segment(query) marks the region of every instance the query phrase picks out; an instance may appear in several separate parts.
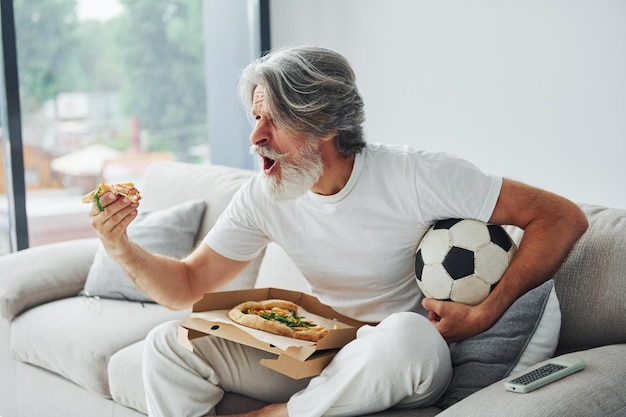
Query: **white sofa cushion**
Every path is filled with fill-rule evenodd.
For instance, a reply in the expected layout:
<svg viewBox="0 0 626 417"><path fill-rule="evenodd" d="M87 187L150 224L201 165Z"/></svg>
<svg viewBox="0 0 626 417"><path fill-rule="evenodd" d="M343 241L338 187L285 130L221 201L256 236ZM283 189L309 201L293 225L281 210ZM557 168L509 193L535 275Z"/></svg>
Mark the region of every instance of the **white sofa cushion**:
<svg viewBox="0 0 626 417"><path fill-rule="evenodd" d="M0 257L0 311L0 315L10 321L27 309L47 302L77 294L84 285L86 273L92 262L98 246L98 239L92 238L67 241L25 249L9 255ZM67 254L71 254L72 260L68 260Z"/></svg>
<svg viewBox="0 0 626 417"><path fill-rule="evenodd" d="M165 321L183 318L190 311L171 311L157 304L129 302L120 300L98 299L83 297L73 297L45 304L27 311L16 318L12 323L11 354L18 360L38 366L60 375L91 391L110 398L107 365L110 357L121 349L143 339L152 328Z"/></svg>
<svg viewBox="0 0 626 417"><path fill-rule="evenodd" d="M169 207L187 201L200 198L206 200L207 206L197 237L197 241L203 238L225 208L241 185L253 175L254 171L216 165L196 165L179 162L163 161L156 161L147 168L141 183L137 185L141 188L142 197L140 208L146 211L154 211Z"/></svg>

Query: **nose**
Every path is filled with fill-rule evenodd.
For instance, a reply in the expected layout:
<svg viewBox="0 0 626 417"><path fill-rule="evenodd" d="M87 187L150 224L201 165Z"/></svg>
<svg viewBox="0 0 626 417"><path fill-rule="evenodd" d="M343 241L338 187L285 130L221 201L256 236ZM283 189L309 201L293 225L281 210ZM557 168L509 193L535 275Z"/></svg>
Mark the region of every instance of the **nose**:
<svg viewBox="0 0 626 417"><path fill-rule="evenodd" d="M267 123L261 118L257 119L256 123L250 135L249 140L251 144L259 146L266 145L270 140L270 132L267 127Z"/></svg>

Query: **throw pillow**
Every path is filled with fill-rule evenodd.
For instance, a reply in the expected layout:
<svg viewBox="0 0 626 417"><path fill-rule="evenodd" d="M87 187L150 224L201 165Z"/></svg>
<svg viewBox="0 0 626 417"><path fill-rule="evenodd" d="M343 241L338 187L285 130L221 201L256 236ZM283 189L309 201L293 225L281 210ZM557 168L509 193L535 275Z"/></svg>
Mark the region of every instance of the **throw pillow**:
<svg viewBox="0 0 626 417"><path fill-rule="evenodd" d="M506 377L515 369L521 369L551 357L554 353L558 340L561 315L552 280L550 280L520 297L489 330L457 343L449 345L453 368L453 377L446 391L436 405L441 408L447 408L479 390Z"/></svg>
<svg viewBox="0 0 626 417"><path fill-rule="evenodd" d="M130 239L150 252L177 258L185 257L192 249L207 204L202 200L193 200L161 210L150 212L140 213L128 228L127 232ZM133 301L151 302L153 301L135 286L118 263L108 256L101 243L89 271L82 295Z"/></svg>
<svg viewBox="0 0 626 417"><path fill-rule="evenodd" d="M561 317L560 304L557 297L554 282L544 308L543 313L530 340L513 368L508 372L506 376L515 373L552 357L557 348L559 341L561 326Z"/></svg>

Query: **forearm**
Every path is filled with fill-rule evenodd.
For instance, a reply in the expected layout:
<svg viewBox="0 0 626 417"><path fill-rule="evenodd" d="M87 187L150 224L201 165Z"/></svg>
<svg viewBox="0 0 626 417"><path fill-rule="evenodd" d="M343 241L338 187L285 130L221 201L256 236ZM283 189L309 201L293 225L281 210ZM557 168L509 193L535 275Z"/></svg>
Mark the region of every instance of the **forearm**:
<svg viewBox="0 0 626 417"><path fill-rule="evenodd" d="M152 253L132 242L128 241L123 247L108 251L112 258L116 260L125 271L134 284L153 300L158 303L174 310L188 308L197 300L198 296L191 291L190 275L187 264L180 260Z"/></svg>
<svg viewBox="0 0 626 417"><path fill-rule="evenodd" d="M190 269L187 263L179 260L151 253L129 240L127 233L127 228L136 217L138 204L109 192L100 197L100 202L103 207L102 211L95 203L92 207L90 212L91 224L98 235L109 256L119 263L136 286L155 301L173 309L183 309L188 307L203 294L198 294L198 289L193 287L190 276Z"/></svg>
<svg viewBox="0 0 626 417"><path fill-rule="evenodd" d="M517 298L551 278L558 270L566 258L573 246L587 228L587 221L581 210L573 203L554 195L549 195L548 199L557 204L551 204L542 211L542 215L533 218L524 226L524 236L521 241L517 253L498 284L489 296L481 305L481 311L489 316L489 321L493 324L513 303Z"/></svg>

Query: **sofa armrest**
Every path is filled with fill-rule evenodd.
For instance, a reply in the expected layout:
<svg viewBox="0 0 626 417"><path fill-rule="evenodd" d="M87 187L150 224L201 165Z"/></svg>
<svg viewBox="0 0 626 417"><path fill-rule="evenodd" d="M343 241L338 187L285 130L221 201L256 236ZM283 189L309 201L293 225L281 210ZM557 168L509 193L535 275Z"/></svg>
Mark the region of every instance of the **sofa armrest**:
<svg viewBox="0 0 626 417"><path fill-rule="evenodd" d="M98 238L72 240L35 247L0 257L0 315L10 321L25 310L43 303L62 298L76 295L83 287L90 267L98 247Z"/></svg>
<svg viewBox="0 0 626 417"><path fill-rule="evenodd" d="M516 373L473 394L440 413L437 417L470 416L493 417L564 416L614 416L623 415L626 410L626 387L623 383L623 377L626 373L626 344L615 344L571 353L585 361L586 367L581 371L527 394L507 392L502 385L504 381L520 375L528 370ZM528 369L529 370L539 367L547 360Z"/></svg>

